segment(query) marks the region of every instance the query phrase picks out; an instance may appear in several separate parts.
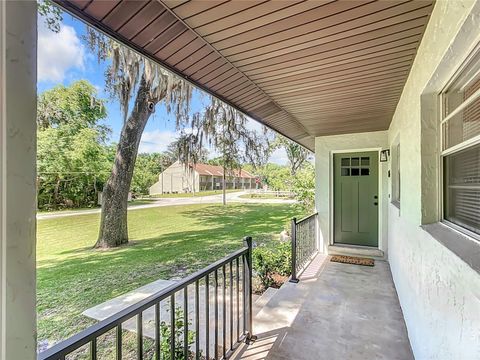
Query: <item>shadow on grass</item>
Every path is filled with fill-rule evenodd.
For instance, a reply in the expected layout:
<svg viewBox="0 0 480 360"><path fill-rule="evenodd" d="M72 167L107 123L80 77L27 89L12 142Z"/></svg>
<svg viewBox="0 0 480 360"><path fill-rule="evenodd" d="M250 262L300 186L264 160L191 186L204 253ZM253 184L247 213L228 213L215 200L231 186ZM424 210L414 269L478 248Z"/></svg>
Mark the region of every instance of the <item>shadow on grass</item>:
<svg viewBox="0 0 480 360"><path fill-rule="evenodd" d="M83 257L91 255L107 256L119 253L132 253L177 245L192 241L199 245L217 244L219 240L223 241L227 244L233 240L237 241L241 246L243 237L248 236L254 237L254 241L262 240L265 234L278 233L282 231L284 223L292 214L292 209L288 207L281 207L273 205L257 204L246 207L237 206L233 207L223 207L216 205L205 207L200 210L186 210L178 214L193 219L196 225L207 227L208 229L188 231L174 231L170 233L147 238L137 238L131 234L129 243L120 247L106 250L93 248L95 240L92 241L92 246L78 248L62 251L58 255L79 255ZM38 262L39 267L49 266L72 261L72 256L64 260L45 259Z"/></svg>
<svg viewBox="0 0 480 360"><path fill-rule="evenodd" d="M107 251L90 248L73 249L62 252L63 257L38 261L38 271L39 289L48 283L55 288L64 284L79 284L85 281L100 286L108 285L112 281L122 289L125 283L140 278L145 278L141 285L159 278L167 278L178 277L178 269L184 275L194 272L223 257L243 246L243 236L252 236L256 243L266 243L275 238L282 229L284 220L291 215L291 209L287 208L260 205L252 207L220 208L216 206L202 208L202 212L186 211L182 214L193 218L204 226L203 230L176 231L158 236L141 239L132 238L133 245L125 246Z"/></svg>
<svg viewBox="0 0 480 360"><path fill-rule="evenodd" d="M161 235L142 238L131 237L132 245L106 251L86 247L62 251L62 257L39 260L37 273L38 287L39 339L52 338L61 339L77 332L90 323L82 320L81 312L90 307L156 280L161 279L181 278L204 267L243 246L243 236L252 236L257 243L271 242L282 229L285 221L295 212L291 207L262 204L246 206L230 206L224 207L216 205L203 207L197 211L188 208L178 214L193 220L191 227L198 226L197 230L184 230L186 226L171 227L172 231ZM150 233L163 226L161 217L158 222L151 222ZM141 217L162 215L161 210L154 214L140 211L136 213Z"/></svg>
<svg viewBox="0 0 480 360"><path fill-rule="evenodd" d="M294 213L293 207L289 206L281 206L269 204L249 204L249 206L223 207L209 207L205 208L200 212L190 210L184 212L185 215L194 218L197 223L203 226L213 227L220 235L226 231L231 234L236 234L239 239L248 236L256 237L260 234L271 233L280 233L283 229L284 224Z"/></svg>

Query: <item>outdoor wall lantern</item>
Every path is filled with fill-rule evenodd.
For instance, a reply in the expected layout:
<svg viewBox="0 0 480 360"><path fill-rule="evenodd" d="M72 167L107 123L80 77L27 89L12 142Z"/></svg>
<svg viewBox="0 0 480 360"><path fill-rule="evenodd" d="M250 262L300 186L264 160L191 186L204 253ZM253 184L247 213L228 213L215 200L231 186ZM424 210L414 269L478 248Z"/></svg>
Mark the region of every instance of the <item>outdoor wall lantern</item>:
<svg viewBox="0 0 480 360"><path fill-rule="evenodd" d="M387 162L390 155L390 150L388 149L384 150L383 149L380 153L380 162Z"/></svg>

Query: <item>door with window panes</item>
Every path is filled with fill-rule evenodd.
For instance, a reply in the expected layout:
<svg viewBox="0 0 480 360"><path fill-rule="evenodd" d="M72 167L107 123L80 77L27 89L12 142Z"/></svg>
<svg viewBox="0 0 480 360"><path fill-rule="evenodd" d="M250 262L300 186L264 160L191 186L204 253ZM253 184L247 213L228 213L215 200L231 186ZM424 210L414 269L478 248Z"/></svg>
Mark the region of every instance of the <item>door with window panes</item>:
<svg viewBox="0 0 480 360"><path fill-rule="evenodd" d="M443 187L443 218L446 223L474 237L480 237L480 45L478 50L468 59L442 94L442 119L441 124Z"/></svg>
<svg viewBox="0 0 480 360"><path fill-rule="evenodd" d="M363 152L359 153L343 153L334 155L334 243L377 247L378 244L378 152Z"/></svg>

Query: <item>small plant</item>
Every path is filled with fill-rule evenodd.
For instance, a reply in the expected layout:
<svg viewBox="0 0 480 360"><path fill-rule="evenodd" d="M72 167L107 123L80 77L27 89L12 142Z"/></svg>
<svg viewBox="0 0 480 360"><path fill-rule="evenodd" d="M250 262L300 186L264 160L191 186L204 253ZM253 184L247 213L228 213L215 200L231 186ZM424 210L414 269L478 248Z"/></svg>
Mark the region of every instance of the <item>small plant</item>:
<svg viewBox="0 0 480 360"><path fill-rule="evenodd" d="M174 359L179 360L187 360L194 359L195 353L189 349L188 351L187 358L185 358L184 349L184 335L185 331L184 316L184 311L180 308L175 308L175 320L174 353ZM171 326L164 321L160 322L161 345L161 360L167 360L171 359ZM189 347L194 343L196 334L195 331L189 330L187 338ZM188 322L189 327L192 322Z"/></svg>
<svg viewBox="0 0 480 360"><path fill-rule="evenodd" d="M253 267L264 289L271 287L279 287L287 277L291 275L291 246L290 242L283 242L281 243L277 243L275 247L258 247L253 250Z"/></svg>

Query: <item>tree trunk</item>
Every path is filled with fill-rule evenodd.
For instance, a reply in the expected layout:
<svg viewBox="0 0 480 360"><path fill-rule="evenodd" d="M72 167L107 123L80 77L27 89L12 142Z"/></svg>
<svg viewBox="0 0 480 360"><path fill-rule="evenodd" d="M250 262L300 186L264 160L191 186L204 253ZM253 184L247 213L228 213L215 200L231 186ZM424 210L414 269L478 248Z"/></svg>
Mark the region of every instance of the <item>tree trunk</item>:
<svg viewBox="0 0 480 360"><path fill-rule="evenodd" d="M59 204L59 191L61 180L57 175L57 178L54 189L54 207L57 208Z"/></svg>
<svg viewBox="0 0 480 360"><path fill-rule="evenodd" d="M194 197L195 195L196 190L195 185L196 181L195 177L196 173L195 168L195 164L193 164L192 169L192 188L193 190L192 191Z"/></svg>
<svg viewBox="0 0 480 360"><path fill-rule="evenodd" d="M128 195L130 188L140 140L146 124L152 112L148 109L149 95L149 87L143 77L142 77L136 97L134 106L129 116L122 129L119 142L117 148L112 172L104 187L102 197L101 221L100 225L99 236L95 247L100 248L107 248L119 246L128 242L127 211Z"/></svg>

